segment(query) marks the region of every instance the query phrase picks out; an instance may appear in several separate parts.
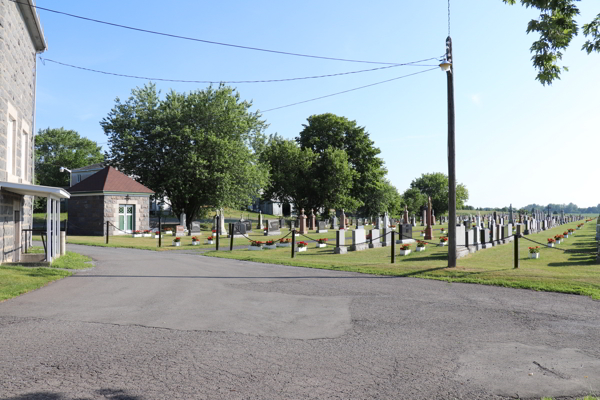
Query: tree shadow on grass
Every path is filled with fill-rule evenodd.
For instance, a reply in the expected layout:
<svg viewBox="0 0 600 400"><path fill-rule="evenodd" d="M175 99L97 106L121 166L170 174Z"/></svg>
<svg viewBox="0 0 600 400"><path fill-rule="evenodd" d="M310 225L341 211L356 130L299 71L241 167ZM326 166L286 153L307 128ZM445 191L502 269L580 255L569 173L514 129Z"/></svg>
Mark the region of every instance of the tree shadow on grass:
<svg viewBox="0 0 600 400"><path fill-rule="evenodd" d="M429 256L417 257L413 257L406 259L406 261L417 262L427 261L438 260L445 260L449 259L447 253L443 252L442 253L438 253L427 255ZM400 257L397 254L396 257Z"/></svg>

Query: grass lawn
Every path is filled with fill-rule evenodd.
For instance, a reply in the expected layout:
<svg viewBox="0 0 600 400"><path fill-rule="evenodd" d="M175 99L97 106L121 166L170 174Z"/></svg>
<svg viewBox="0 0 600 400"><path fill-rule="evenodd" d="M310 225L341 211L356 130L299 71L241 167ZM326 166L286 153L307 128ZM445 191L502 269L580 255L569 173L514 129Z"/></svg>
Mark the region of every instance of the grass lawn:
<svg viewBox="0 0 600 400"><path fill-rule="evenodd" d="M44 223L46 219L46 213L33 213L33 220L34 224L37 223ZM60 217L60 221L65 221L67 218L67 212L61 212Z"/></svg>
<svg viewBox="0 0 600 400"><path fill-rule="evenodd" d="M0 301L15 297L27 292L37 289L53 281L72 275L69 271L58 270L50 268L31 268L15 266L0 266Z"/></svg>
<svg viewBox="0 0 600 400"><path fill-rule="evenodd" d="M93 260L89 257L76 253L67 251L66 254L54 260L51 264L51 268L74 269L86 269L94 266L89 262Z"/></svg>
<svg viewBox="0 0 600 400"><path fill-rule="evenodd" d="M237 250L230 252L218 252L212 251L205 254L210 256L268 263L396 276L429 278L455 282L475 283L586 295L600 300L600 268L596 262L595 222L587 224L557 248L570 250L568 252L542 247L541 258L536 260L528 258L528 247L536 245L526 240L520 238L520 269L513 269L513 258L514 244L511 243L480 251L458 260L458 267L451 269L447 268L447 247L428 246L424 252L413 252L407 256L396 256L396 264L391 264L390 247L338 255L333 254L333 245L320 249L315 248L315 244L311 243L307 252L299 253L292 259L290 249L281 249L257 251ZM545 244L547 238L563 232L569 228L575 228L578 221L526 237ZM413 236L417 238L421 227L417 227ZM320 236L312 234L313 239Z"/></svg>

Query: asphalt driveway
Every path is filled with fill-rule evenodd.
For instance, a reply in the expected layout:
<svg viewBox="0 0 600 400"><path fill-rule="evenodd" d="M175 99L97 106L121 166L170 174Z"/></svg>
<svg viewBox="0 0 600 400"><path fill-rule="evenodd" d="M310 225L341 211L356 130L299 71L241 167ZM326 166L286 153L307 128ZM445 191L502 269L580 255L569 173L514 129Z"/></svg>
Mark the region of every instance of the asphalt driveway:
<svg viewBox="0 0 600 400"><path fill-rule="evenodd" d="M175 252L159 252L69 245L70 250L93 256L97 266L15 299L0 303L0 399L10 399L324 399L480 399L560 397L600 394L600 303L586 297L408 278L395 278L225 260Z"/></svg>

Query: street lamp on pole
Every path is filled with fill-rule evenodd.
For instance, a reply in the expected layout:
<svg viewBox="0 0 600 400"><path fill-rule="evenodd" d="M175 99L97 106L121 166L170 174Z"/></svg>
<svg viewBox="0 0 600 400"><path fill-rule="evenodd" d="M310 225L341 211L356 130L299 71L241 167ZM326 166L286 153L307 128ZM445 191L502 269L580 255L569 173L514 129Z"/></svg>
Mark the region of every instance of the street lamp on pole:
<svg viewBox="0 0 600 400"><path fill-rule="evenodd" d="M69 186L71 186L72 180L72 171L66 168L61 166L59 169L59 170L61 173L66 171L69 172Z"/></svg>
<svg viewBox="0 0 600 400"><path fill-rule="evenodd" d="M448 160L449 196L448 203L449 213L448 236L449 241L448 256L448 267L456 267L457 254L456 227L456 185L455 162L455 121L454 98L453 75L452 41L449 35L446 40L446 56L444 61L440 64L440 68L447 74L447 92L448 114Z"/></svg>

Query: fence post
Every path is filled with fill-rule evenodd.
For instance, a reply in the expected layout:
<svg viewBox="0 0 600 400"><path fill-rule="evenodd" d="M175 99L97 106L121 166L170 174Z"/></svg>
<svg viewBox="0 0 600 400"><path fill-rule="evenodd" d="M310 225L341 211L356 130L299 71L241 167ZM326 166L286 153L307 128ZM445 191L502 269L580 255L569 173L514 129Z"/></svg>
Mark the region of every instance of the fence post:
<svg viewBox="0 0 600 400"><path fill-rule="evenodd" d="M296 229L292 230L292 244L291 248L292 252L291 253L291 258L294 258L295 256L295 243Z"/></svg>
<svg viewBox="0 0 600 400"><path fill-rule="evenodd" d="M395 231L392 230L391 233L391 262L392 264L395 263Z"/></svg>
<svg viewBox="0 0 600 400"><path fill-rule="evenodd" d="M106 221L106 244L110 243L109 242L109 221Z"/></svg>
<svg viewBox="0 0 600 400"><path fill-rule="evenodd" d="M230 251L233 251L234 235L234 231L233 233L234 228L234 224L232 223L229 224L230 240Z"/></svg>
<svg viewBox="0 0 600 400"><path fill-rule="evenodd" d="M161 219L161 215L159 215L159 229L158 236L159 238L158 243L158 247L161 247L162 243L162 228Z"/></svg>
<svg viewBox="0 0 600 400"><path fill-rule="evenodd" d="M220 229L220 220L221 216L217 216L216 219L217 224L216 229L216 251L220 250L219 249L219 245Z"/></svg>
<svg viewBox="0 0 600 400"><path fill-rule="evenodd" d="M514 269L518 269L519 267L519 240L520 234L516 234L515 236L514 245Z"/></svg>

